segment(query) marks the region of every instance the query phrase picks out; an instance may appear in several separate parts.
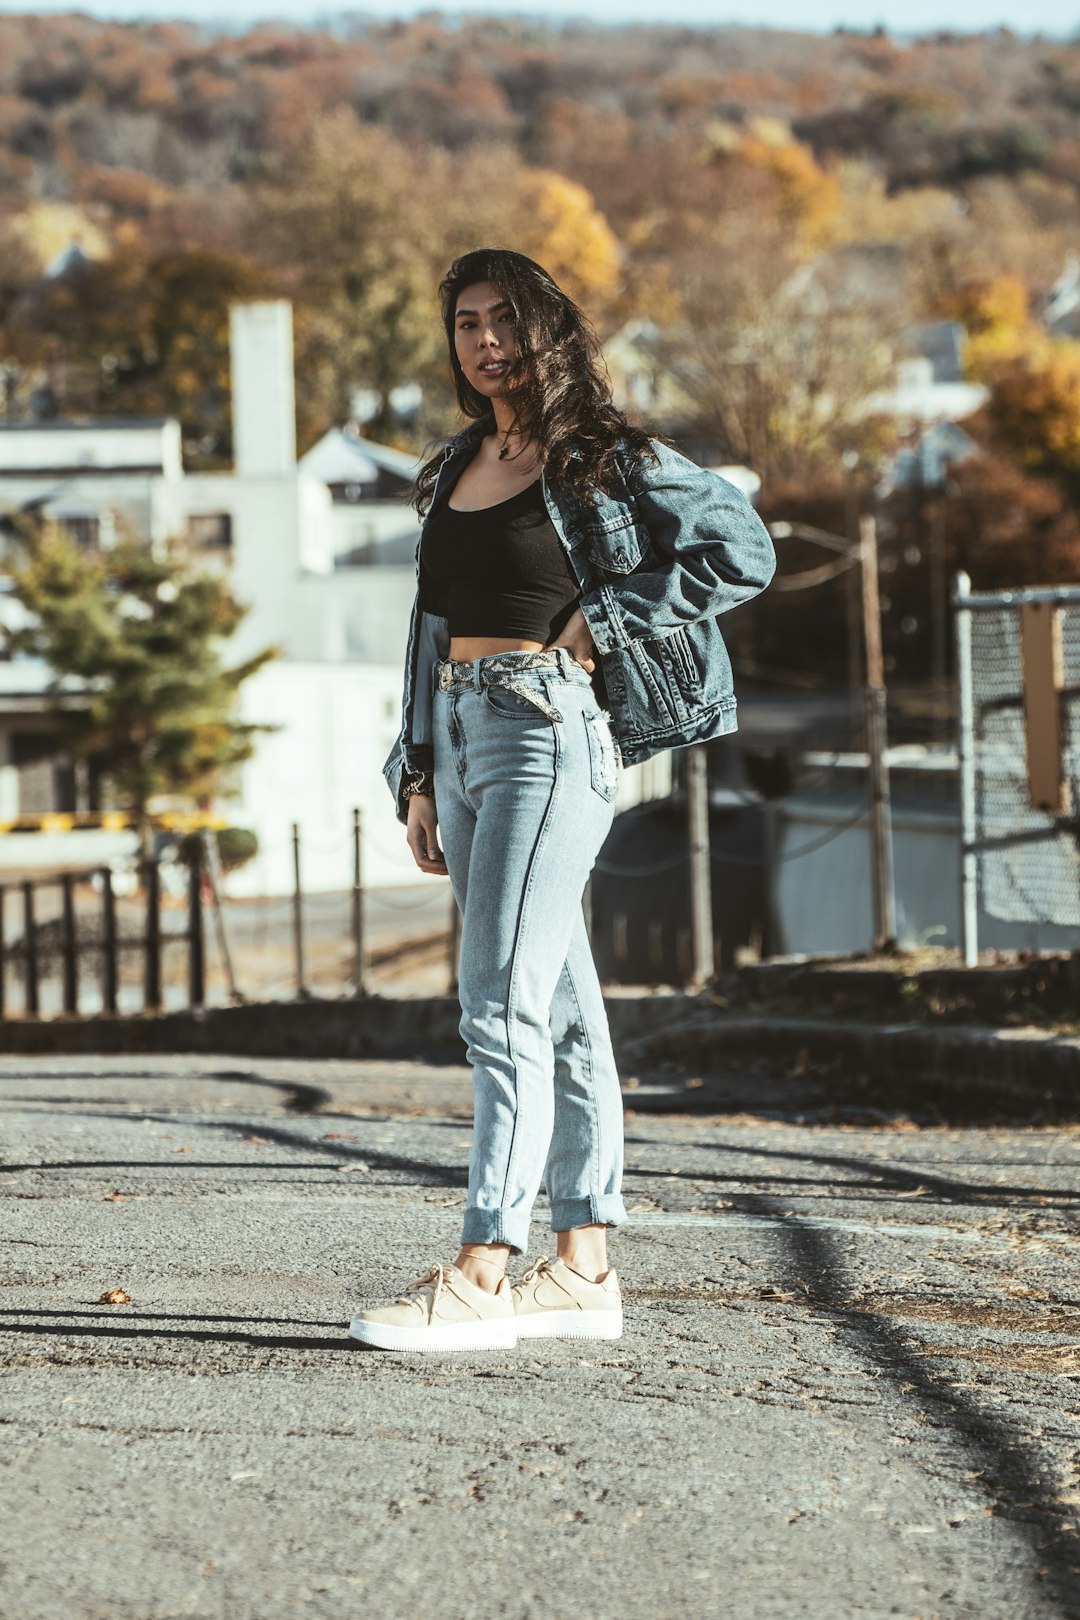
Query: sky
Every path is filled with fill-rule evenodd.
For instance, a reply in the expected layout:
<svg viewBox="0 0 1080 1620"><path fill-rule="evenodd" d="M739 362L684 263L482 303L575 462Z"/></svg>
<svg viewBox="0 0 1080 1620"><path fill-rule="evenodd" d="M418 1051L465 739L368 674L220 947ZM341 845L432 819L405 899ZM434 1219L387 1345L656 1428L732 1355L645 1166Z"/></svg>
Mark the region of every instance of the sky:
<svg viewBox="0 0 1080 1620"><path fill-rule="evenodd" d="M1036 33L1068 38L1080 34L1080 0L1071 5L1068 0L664 0L545 0L467 0L464 5L439 7L431 1L415 5L406 0L358 0L352 5L327 5L307 0L36 0L0 0L0 12L83 12L126 20L180 18L243 26L271 16L298 23L318 15L333 16L347 10L382 18L413 16L424 11L534 17L553 22L572 17L610 23L659 22L721 25L732 23L827 32L840 25L867 30L880 24L897 35L952 29L978 31L1004 25L1025 36Z"/></svg>

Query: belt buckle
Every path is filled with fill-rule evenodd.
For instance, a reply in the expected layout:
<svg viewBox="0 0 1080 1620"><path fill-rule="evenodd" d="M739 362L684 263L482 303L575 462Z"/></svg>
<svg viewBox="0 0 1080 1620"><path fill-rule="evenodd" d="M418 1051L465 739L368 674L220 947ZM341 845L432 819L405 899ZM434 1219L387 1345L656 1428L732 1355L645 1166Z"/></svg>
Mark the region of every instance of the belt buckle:
<svg viewBox="0 0 1080 1620"><path fill-rule="evenodd" d="M449 689L453 676L452 666L445 662L440 664L438 672L438 683L439 689L444 691Z"/></svg>

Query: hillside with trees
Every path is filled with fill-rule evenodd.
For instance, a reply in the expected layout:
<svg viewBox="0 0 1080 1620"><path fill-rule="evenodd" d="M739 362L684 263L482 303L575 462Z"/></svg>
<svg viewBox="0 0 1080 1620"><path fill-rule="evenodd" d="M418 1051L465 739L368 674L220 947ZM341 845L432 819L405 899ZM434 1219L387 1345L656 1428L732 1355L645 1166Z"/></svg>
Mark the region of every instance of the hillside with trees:
<svg viewBox="0 0 1080 1620"><path fill-rule="evenodd" d="M451 413L433 301L439 274L455 252L494 239L536 255L585 303L606 338L638 319L656 330L656 363L680 379L680 428L718 460L749 461L765 478L765 506L836 528L844 524L843 452L857 451L865 490L895 444L895 427L863 407L889 377L905 327L952 318L965 323L968 375L990 391L972 431L986 453L962 469L950 491L949 557L987 581L1075 577L1080 556L1080 342L1044 319L1052 289L1080 242L1080 44L1017 38L1007 31L895 41L882 32L817 35L750 29L547 27L519 21L342 22L308 30L268 24L234 34L175 23L116 24L74 15L0 17L0 408L9 420L44 411L179 414L190 465L222 466L230 459L226 310L234 298L287 294L295 303L301 449L350 413L358 387L376 402L365 431L417 448L444 428ZM396 411L391 392L406 381L423 385L419 415ZM824 614L806 656L828 658L836 640ZM911 537L897 518L898 555L912 555ZM73 242L82 250L75 265L56 260Z"/></svg>

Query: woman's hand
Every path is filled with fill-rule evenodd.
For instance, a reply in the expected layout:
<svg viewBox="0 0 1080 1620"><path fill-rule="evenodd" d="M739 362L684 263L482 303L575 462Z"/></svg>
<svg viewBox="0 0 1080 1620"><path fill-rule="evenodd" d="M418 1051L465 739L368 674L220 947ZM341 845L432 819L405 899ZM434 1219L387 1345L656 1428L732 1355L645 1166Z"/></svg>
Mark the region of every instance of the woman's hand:
<svg viewBox="0 0 1080 1620"><path fill-rule="evenodd" d="M436 807L435 800L431 795L415 794L408 799L407 842L414 859L421 871L435 875L447 875L446 862L438 842Z"/></svg>
<svg viewBox="0 0 1080 1620"><path fill-rule="evenodd" d="M595 667L596 649L583 613L577 608L556 639L548 645L552 647L564 646L577 661L591 674Z"/></svg>

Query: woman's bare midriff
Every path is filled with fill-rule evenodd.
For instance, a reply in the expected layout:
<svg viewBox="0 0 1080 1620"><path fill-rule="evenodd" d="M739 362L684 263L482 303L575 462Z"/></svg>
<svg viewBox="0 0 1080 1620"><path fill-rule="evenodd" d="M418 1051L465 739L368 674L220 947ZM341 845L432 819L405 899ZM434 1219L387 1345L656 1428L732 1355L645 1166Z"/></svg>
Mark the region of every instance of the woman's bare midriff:
<svg viewBox="0 0 1080 1620"><path fill-rule="evenodd" d="M478 658L500 653L515 651L537 652L543 649L544 643L513 638L487 637L451 637L449 653L451 659L471 662Z"/></svg>

